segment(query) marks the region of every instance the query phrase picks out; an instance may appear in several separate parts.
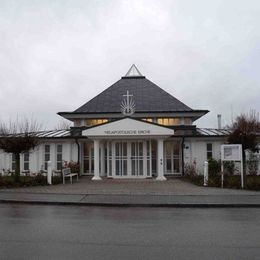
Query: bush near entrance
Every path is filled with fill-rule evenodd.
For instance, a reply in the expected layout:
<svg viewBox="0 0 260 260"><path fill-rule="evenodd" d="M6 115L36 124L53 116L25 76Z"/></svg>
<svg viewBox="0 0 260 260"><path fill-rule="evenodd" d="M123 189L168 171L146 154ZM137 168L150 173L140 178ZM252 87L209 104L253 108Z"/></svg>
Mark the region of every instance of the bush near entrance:
<svg viewBox="0 0 260 260"><path fill-rule="evenodd" d="M225 169L224 180L224 188L228 188L241 189L241 175L234 175L235 169L234 163L225 162L224 169ZM209 168L208 187L221 187L220 163L221 162L210 158L209 163ZM189 181L199 186L203 186L204 182L204 176L196 172L195 166L191 164L192 165L185 165L185 178ZM250 174L245 176L244 183L245 189L252 190L260 190L260 175Z"/></svg>
<svg viewBox="0 0 260 260"><path fill-rule="evenodd" d="M13 188L20 187L39 186L43 186L48 185L46 176L38 175L35 176L20 176L19 182L17 182L14 176L1 176L0 179L0 188ZM58 176L53 176L52 179L52 183L53 185L62 183L62 178Z"/></svg>
<svg viewBox="0 0 260 260"><path fill-rule="evenodd" d="M252 175L247 175L245 179L245 189L251 190L255 190L260 191L260 176ZM234 175L232 176L225 176L224 179L224 188L229 188L240 189L241 187L241 179L240 175ZM208 185L208 187L221 187L221 177L222 176L219 175L215 176L209 176ZM186 177L188 180L197 185L202 186L203 186L204 181L204 177L201 175L196 175L198 176L194 176L191 178L190 176Z"/></svg>

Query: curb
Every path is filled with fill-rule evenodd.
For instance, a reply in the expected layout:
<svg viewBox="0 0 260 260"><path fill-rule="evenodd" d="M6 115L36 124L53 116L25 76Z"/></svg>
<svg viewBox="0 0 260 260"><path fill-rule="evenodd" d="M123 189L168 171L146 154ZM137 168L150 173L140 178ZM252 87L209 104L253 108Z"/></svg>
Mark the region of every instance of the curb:
<svg viewBox="0 0 260 260"><path fill-rule="evenodd" d="M166 208L260 208L260 204L247 204L243 203L231 204L225 203L227 204L215 203L183 203L161 204L156 204L152 203L148 204L128 203L110 203L96 202L92 203L86 202L68 202L64 201L60 202L54 201L48 201L20 200L4 199L0 199L0 203L5 204L21 204L42 205L75 206L100 207L119 207L123 208L130 207L142 207L161 208L159 207Z"/></svg>

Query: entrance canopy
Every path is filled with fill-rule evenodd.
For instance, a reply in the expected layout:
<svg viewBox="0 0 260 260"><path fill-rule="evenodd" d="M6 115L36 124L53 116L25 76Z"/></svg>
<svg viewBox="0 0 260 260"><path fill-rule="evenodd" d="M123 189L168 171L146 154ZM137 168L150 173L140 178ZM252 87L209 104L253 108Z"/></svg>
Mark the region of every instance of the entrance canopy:
<svg viewBox="0 0 260 260"><path fill-rule="evenodd" d="M156 125L152 123L142 121L130 118L124 118L119 120L111 122L84 130L81 135L93 138L111 138L115 139L128 138L134 139L132 138L166 138L174 135L174 130L170 129L166 127Z"/></svg>

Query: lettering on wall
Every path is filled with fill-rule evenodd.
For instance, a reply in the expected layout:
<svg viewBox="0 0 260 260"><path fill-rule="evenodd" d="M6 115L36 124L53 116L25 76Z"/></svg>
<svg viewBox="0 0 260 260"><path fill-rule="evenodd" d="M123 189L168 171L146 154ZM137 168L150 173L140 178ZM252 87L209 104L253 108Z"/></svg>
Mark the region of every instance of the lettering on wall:
<svg viewBox="0 0 260 260"><path fill-rule="evenodd" d="M148 135L150 134L150 130L114 130L112 131L104 131L104 134L107 135Z"/></svg>

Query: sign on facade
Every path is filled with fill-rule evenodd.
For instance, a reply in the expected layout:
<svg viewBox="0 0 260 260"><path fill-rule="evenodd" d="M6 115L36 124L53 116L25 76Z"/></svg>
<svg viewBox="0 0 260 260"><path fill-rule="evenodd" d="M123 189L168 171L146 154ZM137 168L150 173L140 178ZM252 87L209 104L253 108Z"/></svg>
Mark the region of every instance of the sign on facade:
<svg viewBox="0 0 260 260"><path fill-rule="evenodd" d="M241 161L242 159L242 145L240 144L234 144L230 145L221 145L221 160L224 161Z"/></svg>
<svg viewBox="0 0 260 260"><path fill-rule="evenodd" d="M223 189L224 175L224 166L223 162L226 161L239 161L241 164L241 188L244 188L243 168L242 146L242 145L240 144L231 144L227 145L221 145L221 185Z"/></svg>

